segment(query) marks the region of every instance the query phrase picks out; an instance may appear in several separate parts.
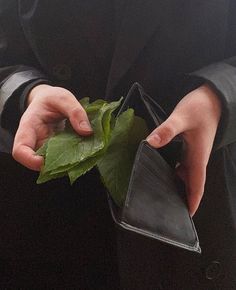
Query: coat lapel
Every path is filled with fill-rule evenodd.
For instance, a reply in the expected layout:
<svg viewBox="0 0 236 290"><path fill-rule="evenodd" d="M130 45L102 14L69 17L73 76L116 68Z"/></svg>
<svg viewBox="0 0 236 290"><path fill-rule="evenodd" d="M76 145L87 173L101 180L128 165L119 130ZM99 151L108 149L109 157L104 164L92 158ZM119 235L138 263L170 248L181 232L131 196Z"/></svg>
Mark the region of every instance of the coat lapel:
<svg viewBox="0 0 236 290"><path fill-rule="evenodd" d="M164 22L162 21L170 16L168 14L171 9L168 9L169 1L171 0L163 0L159 1L155 0L126 0L124 7L115 11L122 11L122 15L116 15L119 24L119 28L117 32L117 40L115 46L114 53L108 78L106 93L107 97L112 90L118 83L134 62L152 35L157 29L160 24ZM120 16L122 19L120 22Z"/></svg>

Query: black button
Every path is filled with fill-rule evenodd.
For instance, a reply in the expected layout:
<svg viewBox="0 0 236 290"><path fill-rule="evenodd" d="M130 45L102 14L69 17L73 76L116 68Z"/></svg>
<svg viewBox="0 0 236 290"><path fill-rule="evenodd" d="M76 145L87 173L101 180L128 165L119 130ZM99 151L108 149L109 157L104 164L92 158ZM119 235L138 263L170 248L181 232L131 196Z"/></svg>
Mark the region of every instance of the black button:
<svg viewBox="0 0 236 290"><path fill-rule="evenodd" d="M209 280L215 280L221 273L221 266L220 262L216 261L212 261L211 264L209 264L205 271L206 278Z"/></svg>
<svg viewBox="0 0 236 290"><path fill-rule="evenodd" d="M52 72L55 77L59 80L64 81L69 80L71 77L71 69L68 65L64 64L58 64L53 67L53 71Z"/></svg>

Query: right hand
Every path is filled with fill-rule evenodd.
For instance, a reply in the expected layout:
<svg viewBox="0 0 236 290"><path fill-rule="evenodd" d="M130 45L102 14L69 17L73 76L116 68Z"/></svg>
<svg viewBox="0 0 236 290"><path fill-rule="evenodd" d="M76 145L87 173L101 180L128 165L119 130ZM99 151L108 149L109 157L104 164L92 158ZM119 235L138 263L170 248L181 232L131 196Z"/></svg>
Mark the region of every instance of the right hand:
<svg viewBox="0 0 236 290"><path fill-rule="evenodd" d="M35 152L53 132L59 128L62 124L64 119L68 118L75 131L80 135L86 136L92 134L92 130L86 112L72 93L66 89L59 87L54 87L46 84L42 84L33 88L28 95L28 106L20 121L18 129L15 136L12 154L15 160L30 169L33 170L39 171L43 164L43 157L35 154Z"/></svg>

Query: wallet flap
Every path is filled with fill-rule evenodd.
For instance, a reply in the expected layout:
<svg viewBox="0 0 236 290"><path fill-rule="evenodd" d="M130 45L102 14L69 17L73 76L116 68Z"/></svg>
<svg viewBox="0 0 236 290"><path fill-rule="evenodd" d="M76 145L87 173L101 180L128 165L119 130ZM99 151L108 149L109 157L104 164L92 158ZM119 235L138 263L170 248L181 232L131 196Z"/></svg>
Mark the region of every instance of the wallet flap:
<svg viewBox="0 0 236 290"><path fill-rule="evenodd" d="M153 148L145 141L142 141L139 147L133 169L125 204L122 211L121 223L124 227L144 235L190 250L200 252L198 237L192 220L189 215L187 205L183 194L180 193L176 184L176 178L173 170L157 151Z"/></svg>
<svg viewBox="0 0 236 290"><path fill-rule="evenodd" d="M151 129L153 129L158 126L167 118L167 114L157 102L147 94L145 92L143 88L140 84L136 82L136 83L133 84L124 100L121 107L117 114L118 117L122 112L123 112L129 108L133 108L135 110L135 114L145 119Z"/></svg>
<svg viewBox="0 0 236 290"><path fill-rule="evenodd" d="M141 117L145 120L148 127L150 131L150 133L164 121L166 120L168 116L162 107L157 103L155 99L154 99L145 92L143 88L139 83L135 82L130 89L127 95L124 100L120 109L117 114L118 116L123 112L129 108L133 108L137 116ZM173 167L175 167L176 163L180 158L180 154L182 145L182 141L180 137L176 136L170 143L163 147L159 149L159 151L166 161Z"/></svg>

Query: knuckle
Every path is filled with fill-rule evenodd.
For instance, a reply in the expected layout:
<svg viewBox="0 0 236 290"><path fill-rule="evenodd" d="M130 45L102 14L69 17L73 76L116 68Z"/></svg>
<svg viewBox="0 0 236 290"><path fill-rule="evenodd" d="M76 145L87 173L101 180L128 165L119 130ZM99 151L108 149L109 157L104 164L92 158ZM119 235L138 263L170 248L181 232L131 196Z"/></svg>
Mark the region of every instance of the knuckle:
<svg viewBox="0 0 236 290"><path fill-rule="evenodd" d="M57 102L61 102L62 104L66 104L69 100L71 97L71 96L66 93L62 92L64 93L58 94L57 95Z"/></svg>
<svg viewBox="0 0 236 290"><path fill-rule="evenodd" d="M161 139L164 141L162 142L167 142L171 140L175 135L175 131L174 127L170 124L169 124L164 127L163 128L161 136Z"/></svg>
<svg viewBox="0 0 236 290"><path fill-rule="evenodd" d="M68 90L61 87L53 87L50 89L50 93L45 96L48 100L50 103L50 101L54 102L54 99L57 102L61 102L63 104L69 102L70 100L75 98L73 94Z"/></svg>
<svg viewBox="0 0 236 290"><path fill-rule="evenodd" d="M85 112L83 108L81 107L75 107L77 108L73 108L70 113L70 118L75 119L79 119L77 120L84 119L85 115Z"/></svg>
<svg viewBox="0 0 236 290"><path fill-rule="evenodd" d="M36 116L32 114L34 114L34 112L30 112L28 111L24 113L21 118L20 121L18 129L18 134L23 132L21 132L23 127L24 129L27 125L28 127L28 124L32 124L33 120L33 117Z"/></svg>

